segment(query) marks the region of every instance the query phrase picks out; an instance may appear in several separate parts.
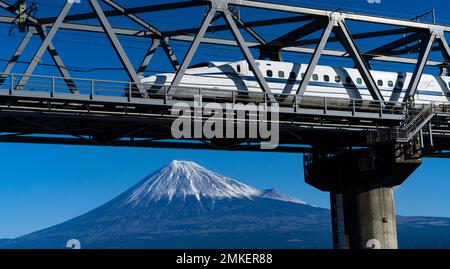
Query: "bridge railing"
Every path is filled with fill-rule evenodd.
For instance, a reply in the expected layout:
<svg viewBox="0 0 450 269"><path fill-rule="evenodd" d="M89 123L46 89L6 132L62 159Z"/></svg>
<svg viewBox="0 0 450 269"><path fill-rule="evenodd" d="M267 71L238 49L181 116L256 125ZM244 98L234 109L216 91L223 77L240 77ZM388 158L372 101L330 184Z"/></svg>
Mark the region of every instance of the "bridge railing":
<svg viewBox="0 0 450 269"><path fill-rule="evenodd" d="M0 90L8 90L12 94L19 92L35 92L48 93L52 98L61 94L89 95L94 101L96 97L112 97L125 98L130 102L138 98L143 99L143 91L150 99L161 99L166 104L168 100L195 101L194 96L201 96L202 101L208 102L229 103L233 104L242 103L271 104L271 97L275 97L279 107L291 107L297 112L307 109L321 111L325 115L331 112L343 112L347 115L355 115L359 113L369 113L382 115L404 115L406 107L403 103L368 100L336 98L321 97L308 95L302 96L287 94L269 94L261 92L251 92L228 89L191 87L163 85L156 85L144 83L134 83L121 81L78 78L67 79L62 77L39 75L25 76L21 74L8 74L2 76L3 84Z"/></svg>

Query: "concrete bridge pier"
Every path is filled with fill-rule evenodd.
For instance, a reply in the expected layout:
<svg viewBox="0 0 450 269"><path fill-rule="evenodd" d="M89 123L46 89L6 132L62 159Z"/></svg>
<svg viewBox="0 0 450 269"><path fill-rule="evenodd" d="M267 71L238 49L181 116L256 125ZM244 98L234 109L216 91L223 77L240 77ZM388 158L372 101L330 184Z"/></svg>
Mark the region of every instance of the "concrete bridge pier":
<svg viewBox="0 0 450 269"><path fill-rule="evenodd" d="M378 249L398 249L395 212L393 191L393 187L402 184L407 178L421 163L421 153L419 145L397 144L393 145L358 150L346 151L339 154L317 154L305 155L304 160L305 182L321 190L330 192L333 238L334 249Z"/></svg>
<svg viewBox="0 0 450 269"><path fill-rule="evenodd" d="M355 249L373 248L394 249L398 248L396 226L395 211L392 187L386 187L381 186L368 189L355 189L347 191L345 194L330 194L336 197L331 202L334 249L344 249L348 248Z"/></svg>

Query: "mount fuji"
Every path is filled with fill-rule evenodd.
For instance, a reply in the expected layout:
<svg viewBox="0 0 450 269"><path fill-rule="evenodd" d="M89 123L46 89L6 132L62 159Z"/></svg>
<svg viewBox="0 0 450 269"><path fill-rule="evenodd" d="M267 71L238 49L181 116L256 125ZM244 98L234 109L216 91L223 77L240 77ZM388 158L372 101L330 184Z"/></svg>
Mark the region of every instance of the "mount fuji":
<svg viewBox="0 0 450 269"><path fill-rule="evenodd" d="M328 210L315 207L301 200L284 195L275 190L263 190L252 187L210 171L193 162L185 161L174 161L148 176L131 188L109 202L81 216L55 226L11 240L0 242L0 248L65 248L68 239L78 239L84 248L269 248L304 247L331 247L331 235L322 231L331 229Z"/></svg>
<svg viewBox="0 0 450 269"><path fill-rule="evenodd" d="M174 161L144 179L131 188L107 203L83 215L58 225L14 239L0 240L0 248L37 248L52 249L65 248L68 240L73 239L80 241L82 248L332 248L330 214L329 210L317 207L304 201L283 194L273 189L263 190L252 187L210 171L193 162L185 161ZM398 217L400 247L450 247L450 220L443 218L424 218Z"/></svg>

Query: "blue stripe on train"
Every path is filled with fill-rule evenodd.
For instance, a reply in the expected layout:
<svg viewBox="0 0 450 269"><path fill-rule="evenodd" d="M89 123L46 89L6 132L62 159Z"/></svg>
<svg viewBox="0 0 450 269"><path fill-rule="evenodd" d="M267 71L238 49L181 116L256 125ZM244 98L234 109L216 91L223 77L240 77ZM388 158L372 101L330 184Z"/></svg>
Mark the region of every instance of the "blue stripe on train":
<svg viewBox="0 0 450 269"><path fill-rule="evenodd" d="M355 89L355 87L351 84L344 83L344 84L339 83L327 82L314 81L310 81L309 86L314 86L329 87L345 89ZM266 81L270 83L274 83L287 84L287 83L292 84L299 83L302 81L297 79L295 82L291 80L280 78L275 78L265 77ZM427 95L434 96L444 96L443 93L426 90L417 90L417 94ZM242 79L248 81L256 81L256 78L252 76L238 76ZM357 89L367 90L368 88L365 86L356 86ZM223 73L207 73L203 75L223 75ZM392 90L380 89L380 91L388 92L392 92ZM402 90L402 94L406 92L406 90ZM237 74L231 74L235 76ZM347 85L348 87L344 86Z"/></svg>

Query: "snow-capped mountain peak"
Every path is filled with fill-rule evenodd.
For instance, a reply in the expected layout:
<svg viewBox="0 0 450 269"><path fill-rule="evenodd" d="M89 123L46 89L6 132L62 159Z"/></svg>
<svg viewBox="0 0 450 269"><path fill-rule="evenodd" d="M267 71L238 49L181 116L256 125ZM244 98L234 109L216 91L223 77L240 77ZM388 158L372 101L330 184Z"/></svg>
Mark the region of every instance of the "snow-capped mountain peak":
<svg viewBox="0 0 450 269"><path fill-rule="evenodd" d="M130 191L127 201L127 203L134 203L156 201L163 199L167 199L170 201L175 198L180 198L184 199L188 196L194 196L200 201L202 197L215 199L234 198L250 198L258 194L259 190L213 172L193 162L187 161L173 161L155 173L147 177L132 189Z"/></svg>
<svg viewBox="0 0 450 269"><path fill-rule="evenodd" d="M253 200L259 198L275 200L313 206L301 200L283 194L273 189L267 190L260 189L249 186L227 177L220 175L205 168L191 161L181 161L175 160L154 173L150 175L126 192L121 197L122 205L144 206L145 207L156 201L166 200L170 203L174 199L186 200L187 197L195 197L200 203L202 199L208 199L217 200L222 199L243 198Z"/></svg>

